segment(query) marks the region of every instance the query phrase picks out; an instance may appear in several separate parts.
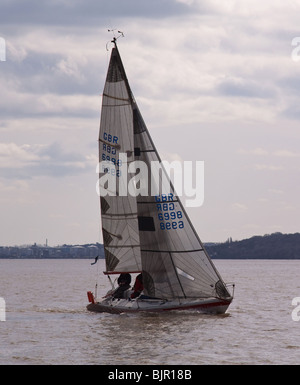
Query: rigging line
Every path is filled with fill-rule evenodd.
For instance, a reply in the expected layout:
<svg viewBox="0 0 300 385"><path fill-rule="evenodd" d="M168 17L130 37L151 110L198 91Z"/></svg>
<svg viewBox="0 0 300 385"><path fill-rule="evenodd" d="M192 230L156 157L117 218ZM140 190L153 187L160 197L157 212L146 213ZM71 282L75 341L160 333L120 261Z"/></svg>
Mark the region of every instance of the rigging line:
<svg viewBox="0 0 300 385"><path fill-rule="evenodd" d="M116 148L116 149L120 149L122 147L118 144L112 144L111 142L107 142L100 138L99 137L98 141L110 146Z"/></svg>
<svg viewBox="0 0 300 385"><path fill-rule="evenodd" d="M102 107L116 108L119 107L128 106L131 104L120 104L116 105L102 104Z"/></svg>
<svg viewBox="0 0 300 385"><path fill-rule="evenodd" d="M114 284L111 279L110 275L107 274L108 277L112 287L112 290L115 290L115 288Z"/></svg>
<svg viewBox="0 0 300 385"><path fill-rule="evenodd" d="M162 202L154 201L137 201L137 204L157 204L166 203L175 202L179 202L179 200L171 200Z"/></svg>
<svg viewBox="0 0 300 385"><path fill-rule="evenodd" d="M129 248L140 247L140 244L136 244L134 245L107 245L106 244L105 249L109 249L109 248L113 249L118 248Z"/></svg>
<svg viewBox="0 0 300 385"><path fill-rule="evenodd" d="M112 220L119 220L123 219L119 217L124 217L123 220L132 219L137 219L137 213L133 213L113 214L103 214L102 212L102 217L110 218ZM116 218L111 218L113 217L118 217ZM133 218L128 218L131 217Z"/></svg>
<svg viewBox="0 0 300 385"><path fill-rule="evenodd" d="M108 233L108 234L113 236L119 239L120 241L122 239L122 235L118 234L120 235L114 234L112 233L103 228L104 231Z"/></svg>
<svg viewBox="0 0 300 385"><path fill-rule="evenodd" d="M134 274L143 272L142 271L142 270L126 271L121 271L117 270L119 271L103 271L103 274L108 276L110 275L131 273Z"/></svg>
<svg viewBox="0 0 300 385"><path fill-rule="evenodd" d="M140 153L155 152L155 150L153 149L149 149L147 150L140 150Z"/></svg>
<svg viewBox="0 0 300 385"><path fill-rule="evenodd" d="M117 100L125 101L129 103L128 105L132 104L130 103L130 99L126 98L114 97L116 96L109 95L105 93L103 93L102 96L103 96ZM113 107L112 105L111 107Z"/></svg>
<svg viewBox="0 0 300 385"><path fill-rule="evenodd" d="M120 109L124 107L124 109L130 106L130 104L126 104L126 103L123 104L119 103L121 104L112 105L106 104L102 104L103 109L102 110L104 113L106 110L110 110L117 109L118 113Z"/></svg>
<svg viewBox="0 0 300 385"><path fill-rule="evenodd" d="M145 249L141 249L141 251L145 252L162 253L173 253L171 254L180 253L191 253L195 252L204 251L204 249L185 250L155 250Z"/></svg>
<svg viewBox="0 0 300 385"><path fill-rule="evenodd" d="M179 283L181 289L184 296L185 299L186 297L186 295L183 288L182 284L178 275L178 273L172 257L171 253L169 253L172 265L174 269L175 273L176 276Z"/></svg>

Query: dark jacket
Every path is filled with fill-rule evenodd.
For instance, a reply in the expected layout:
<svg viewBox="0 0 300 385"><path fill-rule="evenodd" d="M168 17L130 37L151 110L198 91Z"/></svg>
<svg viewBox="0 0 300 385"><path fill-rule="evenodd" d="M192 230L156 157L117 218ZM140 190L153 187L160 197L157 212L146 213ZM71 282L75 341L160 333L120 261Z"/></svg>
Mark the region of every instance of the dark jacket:
<svg viewBox="0 0 300 385"><path fill-rule="evenodd" d="M134 292L131 294L131 298L135 298L139 296L143 290L143 283L142 274L139 274L136 278L135 284L134 284L133 288Z"/></svg>
<svg viewBox="0 0 300 385"><path fill-rule="evenodd" d="M115 291L112 296L114 297L112 298L124 298L124 292L130 288L130 285L126 284L122 285L120 285Z"/></svg>

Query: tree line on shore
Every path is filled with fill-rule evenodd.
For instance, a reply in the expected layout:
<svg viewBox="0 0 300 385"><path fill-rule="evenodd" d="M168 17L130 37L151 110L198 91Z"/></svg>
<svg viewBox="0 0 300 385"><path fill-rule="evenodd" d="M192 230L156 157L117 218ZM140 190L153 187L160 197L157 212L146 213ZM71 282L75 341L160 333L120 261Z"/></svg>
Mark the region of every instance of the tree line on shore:
<svg viewBox="0 0 300 385"><path fill-rule="evenodd" d="M254 236L248 239L237 241L233 241L229 238L226 243L212 244L205 245L208 254L214 259L300 259L300 233L290 234L274 233L261 236Z"/></svg>
<svg viewBox="0 0 300 385"><path fill-rule="evenodd" d="M204 243L206 250L212 259L300 259L300 233L288 234L277 233L267 234L263 236L254 236L250 238L234 242L230 236L226 242L220 243ZM37 244L24 246L0 247L0 258L23 259L27 258L42 259L68 259L66 258L83 259L104 258L104 248L102 244L96 242L95 244L75 245L64 245L51 247Z"/></svg>

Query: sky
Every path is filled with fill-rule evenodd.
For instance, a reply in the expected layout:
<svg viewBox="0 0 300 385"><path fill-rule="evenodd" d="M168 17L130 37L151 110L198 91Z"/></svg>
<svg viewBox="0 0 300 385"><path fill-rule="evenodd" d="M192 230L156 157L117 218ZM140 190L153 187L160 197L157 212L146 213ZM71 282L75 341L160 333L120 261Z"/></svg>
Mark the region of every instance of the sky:
<svg viewBox="0 0 300 385"><path fill-rule="evenodd" d="M99 201L96 191L98 154L98 140L101 100L110 52L112 34L108 29L121 30L125 36L118 39L118 45L131 87L148 128L162 158L169 160L204 161L204 201L202 206L185 208L203 242L224 242L230 237L235 240L277 232L290 233L300 232L300 57L299 0L226 0L84 0L2 0L0 7L0 155L0 246L45 243L47 238L49 246L102 242Z"/></svg>

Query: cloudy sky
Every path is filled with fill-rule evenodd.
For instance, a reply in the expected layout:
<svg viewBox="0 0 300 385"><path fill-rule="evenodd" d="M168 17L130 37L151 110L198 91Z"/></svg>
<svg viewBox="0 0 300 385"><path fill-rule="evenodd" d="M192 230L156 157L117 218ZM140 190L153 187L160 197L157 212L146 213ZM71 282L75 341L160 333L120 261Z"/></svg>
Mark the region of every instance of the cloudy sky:
<svg viewBox="0 0 300 385"><path fill-rule="evenodd" d="M0 245L43 244L47 237L50 244L101 242L99 199L96 193L97 142L102 91L110 52L105 49L112 35L106 29L120 29L126 37L119 39L119 48L133 92L158 150L168 160L202 160L205 165L205 198L202 207L186 208L203 241L225 241L229 236L236 240L275 232L292 233L300 231L300 55L299 0L153 0L149 1L133 0L2 0L0 12L0 36L6 44L6 61L0 61Z"/></svg>

